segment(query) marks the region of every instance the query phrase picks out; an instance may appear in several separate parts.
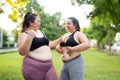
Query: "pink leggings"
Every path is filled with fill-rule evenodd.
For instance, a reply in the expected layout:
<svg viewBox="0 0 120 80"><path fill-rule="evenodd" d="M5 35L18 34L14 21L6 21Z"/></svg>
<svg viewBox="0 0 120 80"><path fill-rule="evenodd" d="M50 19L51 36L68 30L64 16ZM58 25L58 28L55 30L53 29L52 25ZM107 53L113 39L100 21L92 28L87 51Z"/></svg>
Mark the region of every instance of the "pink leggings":
<svg viewBox="0 0 120 80"><path fill-rule="evenodd" d="M58 80L56 73L52 64L52 63L51 59L50 61L40 61L32 58L28 56L27 56L25 57L24 58L22 68L22 72L25 79L26 80Z"/></svg>

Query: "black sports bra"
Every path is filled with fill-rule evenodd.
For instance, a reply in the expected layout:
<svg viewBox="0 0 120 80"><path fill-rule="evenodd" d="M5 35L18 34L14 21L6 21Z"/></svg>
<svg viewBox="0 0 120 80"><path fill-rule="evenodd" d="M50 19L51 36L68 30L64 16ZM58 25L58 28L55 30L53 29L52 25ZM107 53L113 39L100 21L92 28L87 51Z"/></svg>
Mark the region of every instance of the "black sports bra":
<svg viewBox="0 0 120 80"><path fill-rule="evenodd" d="M74 36L74 34L76 31L72 33L69 37L66 42L62 41L60 43L61 48L62 47L67 46L71 46L72 47L77 45L79 44L75 41Z"/></svg>
<svg viewBox="0 0 120 80"><path fill-rule="evenodd" d="M30 51L32 51L42 46L47 45L48 46L49 45L49 41L45 34L41 31L42 32L44 36L40 38L38 37L34 37L32 41L31 48L30 46Z"/></svg>

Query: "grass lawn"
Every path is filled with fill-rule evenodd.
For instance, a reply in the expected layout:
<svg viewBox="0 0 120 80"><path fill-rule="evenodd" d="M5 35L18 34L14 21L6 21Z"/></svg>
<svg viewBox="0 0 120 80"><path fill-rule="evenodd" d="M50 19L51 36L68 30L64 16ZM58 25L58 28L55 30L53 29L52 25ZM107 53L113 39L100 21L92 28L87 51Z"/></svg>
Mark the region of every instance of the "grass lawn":
<svg viewBox="0 0 120 80"><path fill-rule="evenodd" d="M82 52L82 54L84 58L86 68L85 73L85 80L120 80L120 55L116 55L110 56L102 52L97 51L94 49L89 49L89 50ZM0 54L0 80L24 80L22 76L21 70L22 60L23 57L18 54L18 52L12 52L10 53L4 54ZM52 50L53 54L53 63L56 70L58 76L60 76L60 71L62 67L62 62L60 57L58 53L54 50Z"/></svg>

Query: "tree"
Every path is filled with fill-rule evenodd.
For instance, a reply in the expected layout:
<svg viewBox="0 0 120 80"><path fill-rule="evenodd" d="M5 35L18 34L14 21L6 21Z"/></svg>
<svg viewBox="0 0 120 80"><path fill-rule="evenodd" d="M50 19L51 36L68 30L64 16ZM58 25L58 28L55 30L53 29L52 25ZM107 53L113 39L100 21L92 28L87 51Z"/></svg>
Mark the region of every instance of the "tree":
<svg viewBox="0 0 120 80"><path fill-rule="evenodd" d="M3 0L0 0L0 14L2 14L4 12L2 8L2 7L4 4L5 3L1 1Z"/></svg>
<svg viewBox="0 0 120 80"><path fill-rule="evenodd" d="M92 39L96 39L97 41L97 47L98 49L103 48L104 48L105 44L109 44L109 40L112 38L113 41L114 37L111 36L115 36L115 31L110 28L106 28L105 26L99 24L99 25L94 22L91 22L91 24L89 28L84 28L83 31L87 36L88 38ZM107 31L106 32L106 30L107 30ZM108 34L109 33L111 34Z"/></svg>
<svg viewBox="0 0 120 80"><path fill-rule="evenodd" d="M3 47L6 47L7 45L8 39L8 35L7 31L3 30L5 29L0 28L1 31L2 29L3 35Z"/></svg>
<svg viewBox="0 0 120 80"><path fill-rule="evenodd" d="M29 0L6 0L6 4L7 2L9 4L11 9L12 9L12 12L9 16L10 20L11 19L13 20L11 21L18 22L21 17L19 12L20 12L21 9L28 3L29 3Z"/></svg>
<svg viewBox="0 0 120 80"><path fill-rule="evenodd" d="M104 21L105 22L109 20L108 19L111 21L107 23L109 24L114 23L112 24L116 25L117 29L118 28L120 27L120 22L119 24L120 20L120 7L119 9L120 5L120 0L71 0L71 1L73 5L77 4L81 5L82 4L86 4L93 5L94 6L94 10L88 15L89 16L87 17L92 19L96 17L99 17L99 20L102 21L102 25Z"/></svg>
<svg viewBox="0 0 120 80"><path fill-rule="evenodd" d="M110 46L111 45L115 36L115 34L120 28L120 7L119 9L120 5L120 1L118 0L71 0L71 1L73 5L77 4L81 5L82 4L87 4L92 5L94 6L94 10L88 14L90 15L86 16L91 19L91 29L86 30L89 32L87 33L91 33L93 34L92 37L96 38L98 42L98 44L99 46L99 42L101 44L108 44L108 42ZM116 27L111 27L111 24L114 24L115 26ZM94 28L95 27L97 28Z"/></svg>
<svg viewBox="0 0 120 80"><path fill-rule="evenodd" d="M65 31L63 28L63 26L62 28L59 24L61 16L61 14L62 13L58 12L52 15L49 14L44 12L44 7L40 6L40 4L37 4L39 3L35 0L30 0L30 1L25 7L21 8L20 12L21 10L22 12L21 11L20 13L22 17L24 13L29 12L34 12L38 14L40 16L41 20L41 27L39 27L43 30L50 40L53 40L59 37L66 32ZM56 34L57 31L59 34Z"/></svg>
<svg viewBox="0 0 120 80"><path fill-rule="evenodd" d="M20 28L22 25L20 24L22 23L17 21L23 20L23 17L26 12L32 12L36 13L40 16L41 20L41 27L39 27L43 30L50 40L53 40L59 37L66 32L65 31L63 28L63 27L60 26L59 23L61 17L61 13L59 12L58 12L53 15L49 15L49 14L44 12L44 7L40 6L36 0L23 0L23 2L20 0L14 1L13 4L11 0L7 0L7 1L10 5L13 11L12 15L11 13L9 17L15 22L18 22L18 26L17 27L15 30L13 30L15 37L15 42L17 39L17 37L19 33L20 32L16 30L18 29L17 28ZM58 33L60 34L56 34L56 32ZM17 32L18 32L17 34L16 32ZM22 7L19 7L20 6Z"/></svg>

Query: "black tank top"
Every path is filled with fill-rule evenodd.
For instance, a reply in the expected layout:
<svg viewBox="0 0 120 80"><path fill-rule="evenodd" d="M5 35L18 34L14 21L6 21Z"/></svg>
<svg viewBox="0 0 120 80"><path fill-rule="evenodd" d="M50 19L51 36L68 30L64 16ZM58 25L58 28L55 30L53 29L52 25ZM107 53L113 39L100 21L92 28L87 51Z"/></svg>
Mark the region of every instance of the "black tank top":
<svg viewBox="0 0 120 80"><path fill-rule="evenodd" d="M32 51L42 46L47 45L48 46L49 45L49 41L45 34L40 30L44 36L40 38L38 37L34 37L32 41L31 48L30 46L30 51Z"/></svg>
<svg viewBox="0 0 120 80"><path fill-rule="evenodd" d="M74 35L76 31L72 33L67 40L66 43L63 41L60 42L60 46L62 47L67 46L69 46L73 47L79 44L75 41L74 36Z"/></svg>

